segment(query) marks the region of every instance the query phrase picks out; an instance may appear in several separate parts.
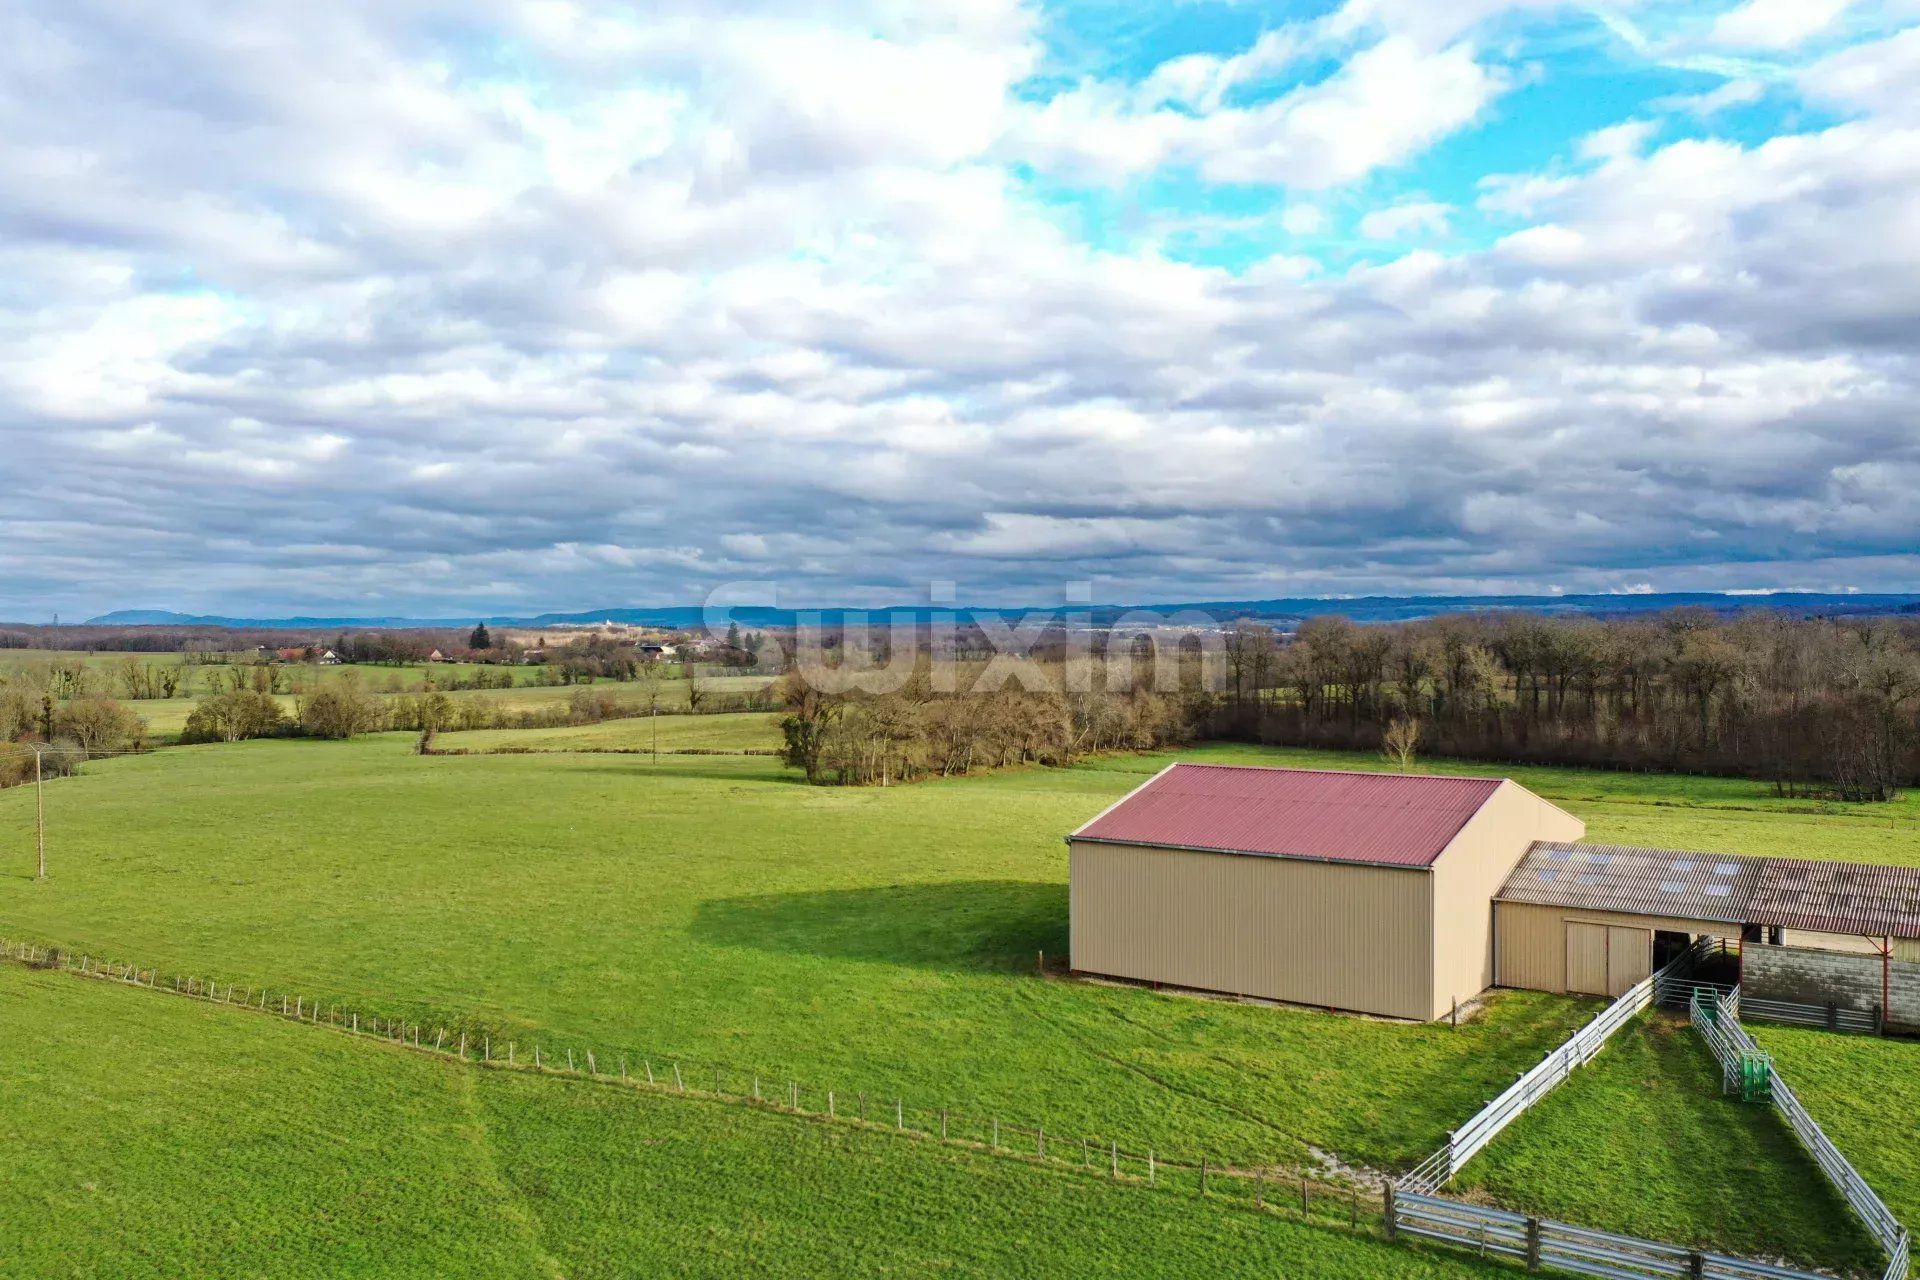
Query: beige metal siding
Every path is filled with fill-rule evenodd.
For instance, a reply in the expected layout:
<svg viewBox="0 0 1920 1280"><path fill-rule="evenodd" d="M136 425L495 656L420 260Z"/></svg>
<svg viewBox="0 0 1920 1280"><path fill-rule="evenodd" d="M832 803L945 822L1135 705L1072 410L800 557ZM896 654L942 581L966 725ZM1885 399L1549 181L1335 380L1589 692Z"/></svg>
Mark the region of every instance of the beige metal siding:
<svg viewBox="0 0 1920 1280"><path fill-rule="evenodd" d="M1422 1020L1432 1016L1431 875L1428 871L1268 857L1194 852L1070 841L1071 964L1077 971Z"/></svg>
<svg viewBox="0 0 1920 1280"><path fill-rule="evenodd" d="M1920 962L1920 939L1898 939L1893 939L1893 959L1900 961Z"/></svg>
<svg viewBox="0 0 1920 1280"><path fill-rule="evenodd" d="M1606 995L1617 998L1652 973L1652 931L1630 926L1611 925L1607 929L1607 980Z"/></svg>
<svg viewBox="0 0 1920 1280"><path fill-rule="evenodd" d="M1564 938L1566 989L1574 994L1601 995L1606 994L1607 976L1607 925L1568 920L1565 924Z"/></svg>
<svg viewBox="0 0 1920 1280"><path fill-rule="evenodd" d="M1739 926L1703 921L1602 912L1544 905L1503 902L1495 904L1499 985L1559 993L1578 990L1569 983L1567 965L1567 930L1570 922L1623 928L1644 938L1646 965L1651 965L1651 933L1657 930L1737 939Z"/></svg>
<svg viewBox="0 0 1920 1280"><path fill-rule="evenodd" d="M1584 837L1585 823L1508 780L1464 826L1434 864L1434 987L1429 1017L1444 1014L1454 1000L1471 1000L1495 982L1493 898L1534 841L1573 841Z"/></svg>

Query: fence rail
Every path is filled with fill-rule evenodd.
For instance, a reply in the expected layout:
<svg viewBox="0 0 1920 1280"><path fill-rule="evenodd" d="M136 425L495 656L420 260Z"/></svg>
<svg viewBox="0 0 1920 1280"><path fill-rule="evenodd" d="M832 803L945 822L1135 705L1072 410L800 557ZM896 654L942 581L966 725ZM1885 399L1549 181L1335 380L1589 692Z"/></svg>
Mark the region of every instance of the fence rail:
<svg viewBox="0 0 1920 1280"><path fill-rule="evenodd" d="M1580 1029L1449 1135L1448 1142L1401 1178L1400 1187L1416 1192L1431 1192L1449 1183L1465 1164L1506 1127L1596 1055L1608 1039L1661 996L1677 994L1710 945L1703 939L1651 976L1636 984Z"/></svg>
<svg viewBox="0 0 1920 1280"><path fill-rule="evenodd" d="M1827 1280L1817 1273L1588 1228L1427 1194L1399 1191L1390 1200L1388 1229L1522 1262L1530 1269L1549 1267L1584 1275L1636 1280L1658 1280L1669 1277L1703 1280Z"/></svg>
<svg viewBox="0 0 1920 1280"><path fill-rule="evenodd" d="M1743 1007L1750 1009L1757 1002L1741 1000L1736 990L1733 1000L1716 1004L1696 994L1690 1011L1692 1023L1709 1045L1723 1068L1723 1089L1755 1096L1748 1087L1757 1063L1763 1064L1767 1097L1820 1168L1889 1257L1887 1280L1905 1280L1909 1266L1910 1235L1872 1188L1828 1138L1766 1054L1738 1020Z"/></svg>
<svg viewBox="0 0 1920 1280"><path fill-rule="evenodd" d="M1743 999L1743 1016L1769 1021L1822 1027L1829 1030L1875 1034L1881 1030L1879 1017L1874 1013L1862 1012L1833 1005L1817 1005L1757 998L1749 995Z"/></svg>

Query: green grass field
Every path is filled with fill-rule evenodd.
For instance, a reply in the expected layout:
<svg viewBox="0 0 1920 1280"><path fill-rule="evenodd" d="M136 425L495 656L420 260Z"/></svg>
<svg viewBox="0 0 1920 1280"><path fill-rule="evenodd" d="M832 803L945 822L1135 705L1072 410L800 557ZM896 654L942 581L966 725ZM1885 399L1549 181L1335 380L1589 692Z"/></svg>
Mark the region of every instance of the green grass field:
<svg viewBox="0 0 1920 1280"><path fill-rule="evenodd" d="M745 712L702 715L668 715L609 720L595 724L551 729L465 731L441 734L437 741L441 750L491 751L514 750L549 752L648 752L656 746L662 751L777 751L782 743L778 714Z"/></svg>
<svg viewBox="0 0 1920 1280"><path fill-rule="evenodd" d="M1409 1165L1592 1010L1557 997L1505 992L1459 1031L1034 977L1035 954L1066 951L1065 853L1060 837L1164 764L1166 755L1109 757L1064 770L1031 769L885 789L809 789L768 758L573 753L416 757L405 735L341 743L279 741L187 748L97 764L48 788L52 880L30 880L32 796L0 792L0 930L106 956L489 1031L499 1038L722 1061L775 1078L970 1110L1188 1157L1297 1167L1320 1151L1375 1168ZM1756 782L1547 769L1478 770L1512 775L1590 821L1590 838L1748 852L1920 861L1920 804L1852 807L1777 799ZM1756 1216L1727 1215L1685 1183L1700 1172L1672 1166L1650 1178L1644 1222L1733 1249L1759 1247L1770 1206L1820 1192L1799 1173L1751 1187ZM1528 1181L1538 1210L1577 1221L1628 1201L1617 1154L1603 1138L1571 1152L1557 1182ZM1375 767L1372 757L1217 745L1178 754L1217 761ZM1690 1152L1722 1158L1705 1125L1717 1092L1695 1109ZM1654 1055L1675 1093L1684 1059Z"/></svg>
<svg viewBox="0 0 1920 1280"><path fill-rule="evenodd" d="M1920 1041L1833 1034L1823 1030L1752 1023L1749 1028L1815 1119L1909 1230L1920 1229Z"/></svg>
<svg viewBox="0 0 1920 1280"><path fill-rule="evenodd" d="M1598 1228L1812 1266L1867 1269L1883 1266L1885 1259L1770 1107L1723 1098L1718 1062L1684 1018L1652 1013L1616 1036L1596 1060L1513 1124L1468 1165L1456 1186L1501 1205Z"/></svg>
<svg viewBox="0 0 1920 1280"><path fill-rule="evenodd" d="M128 1280L199 1280L226 1277L488 1277L492 1280L658 1276L1032 1277L1149 1275L1456 1278L1509 1274L1459 1256L1423 1251L1267 1214L876 1132L719 1103L467 1066L236 1010L0 963L0 1008L8 1034L6 1070L0 1072L0 1276L25 1280L111 1276Z"/></svg>

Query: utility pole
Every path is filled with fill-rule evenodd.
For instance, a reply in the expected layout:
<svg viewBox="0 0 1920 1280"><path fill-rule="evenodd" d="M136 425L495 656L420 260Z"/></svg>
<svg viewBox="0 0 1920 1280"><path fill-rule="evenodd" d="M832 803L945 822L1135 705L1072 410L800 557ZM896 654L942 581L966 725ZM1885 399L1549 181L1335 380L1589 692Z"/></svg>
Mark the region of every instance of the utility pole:
<svg viewBox="0 0 1920 1280"><path fill-rule="evenodd" d="M36 830L37 856L37 880L45 881L46 875L44 794L42 768L42 753L37 745L34 749L35 761Z"/></svg>

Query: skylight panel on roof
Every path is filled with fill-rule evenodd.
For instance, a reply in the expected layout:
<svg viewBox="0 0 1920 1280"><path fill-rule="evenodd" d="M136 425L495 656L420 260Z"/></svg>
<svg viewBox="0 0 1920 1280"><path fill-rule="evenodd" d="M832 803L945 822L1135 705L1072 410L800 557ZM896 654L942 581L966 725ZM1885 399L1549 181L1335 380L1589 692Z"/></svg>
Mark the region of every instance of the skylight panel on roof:
<svg viewBox="0 0 1920 1280"><path fill-rule="evenodd" d="M1722 862L1715 865L1712 873L1717 876L1729 876L1737 874L1740 868L1738 863Z"/></svg>
<svg viewBox="0 0 1920 1280"><path fill-rule="evenodd" d="M1578 878L1578 883L1582 885L1591 885L1600 883L1601 878L1598 874L1590 872L1584 872L1579 874Z"/></svg>
<svg viewBox="0 0 1920 1280"><path fill-rule="evenodd" d="M1705 893L1714 896L1728 896L1731 892L1731 886L1723 883L1710 883L1705 888Z"/></svg>
<svg viewBox="0 0 1920 1280"><path fill-rule="evenodd" d="M1692 870L1696 865L1693 861L1685 859L1675 859L1672 864L1672 870L1677 873L1684 873Z"/></svg>
<svg viewBox="0 0 1920 1280"><path fill-rule="evenodd" d="M1664 881L1659 886L1660 892L1672 895L1676 895L1684 891L1684 883L1677 881Z"/></svg>

